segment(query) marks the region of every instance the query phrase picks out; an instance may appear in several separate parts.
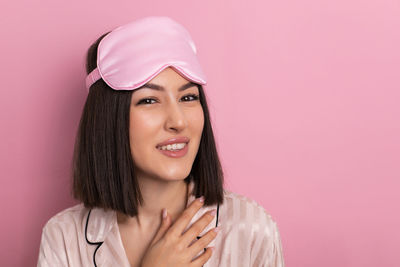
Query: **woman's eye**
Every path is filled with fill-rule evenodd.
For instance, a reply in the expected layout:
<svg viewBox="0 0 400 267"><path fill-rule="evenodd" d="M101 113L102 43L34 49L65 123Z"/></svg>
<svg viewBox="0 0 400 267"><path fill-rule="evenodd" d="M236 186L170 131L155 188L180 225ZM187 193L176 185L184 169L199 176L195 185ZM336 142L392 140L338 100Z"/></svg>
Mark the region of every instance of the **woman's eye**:
<svg viewBox="0 0 400 267"><path fill-rule="evenodd" d="M195 101L199 99L199 96L195 94L191 94L187 95L181 98L183 99L188 98L192 100L190 100L184 101L186 102L191 101ZM143 98L145 99L141 99L137 104L137 105L144 104L151 104L153 103L149 101L156 101L155 99L151 98Z"/></svg>
<svg viewBox="0 0 400 267"><path fill-rule="evenodd" d="M192 97L192 100L188 100L191 101L195 101L199 99L199 96L195 94L190 94L185 96L182 98L188 97Z"/></svg>
<svg viewBox="0 0 400 267"><path fill-rule="evenodd" d="M142 99L136 104L139 105L143 103L146 104L151 104L148 102L145 101L148 100L150 101L153 100L155 101L155 99L149 98L146 98Z"/></svg>

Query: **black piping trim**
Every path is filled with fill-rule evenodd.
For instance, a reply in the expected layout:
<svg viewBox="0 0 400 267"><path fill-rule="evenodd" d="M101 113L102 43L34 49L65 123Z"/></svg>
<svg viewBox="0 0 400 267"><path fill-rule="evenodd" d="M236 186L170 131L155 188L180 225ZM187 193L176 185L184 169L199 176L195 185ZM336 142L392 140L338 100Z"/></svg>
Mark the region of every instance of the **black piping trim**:
<svg viewBox="0 0 400 267"><path fill-rule="evenodd" d="M217 205L217 209L216 222L216 228L218 226L218 222L219 210L219 202Z"/></svg>
<svg viewBox="0 0 400 267"><path fill-rule="evenodd" d="M85 229L85 238L88 244L93 245L97 245L97 246L94 252L93 257L93 262L95 267L97 267L96 261L95 258L96 253L99 248L103 243L104 242L90 242L87 237L87 230L89 219L92 209L90 209L87 217Z"/></svg>

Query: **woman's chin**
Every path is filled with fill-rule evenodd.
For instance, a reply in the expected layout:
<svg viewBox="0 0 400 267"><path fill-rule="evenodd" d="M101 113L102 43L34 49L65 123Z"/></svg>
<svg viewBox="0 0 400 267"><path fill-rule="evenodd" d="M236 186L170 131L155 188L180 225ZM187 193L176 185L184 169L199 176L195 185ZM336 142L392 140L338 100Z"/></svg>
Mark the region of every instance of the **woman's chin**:
<svg viewBox="0 0 400 267"><path fill-rule="evenodd" d="M185 173L180 172L178 173L170 173L160 176L161 179L165 181L181 181L185 179L188 175L189 174Z"/></svg>

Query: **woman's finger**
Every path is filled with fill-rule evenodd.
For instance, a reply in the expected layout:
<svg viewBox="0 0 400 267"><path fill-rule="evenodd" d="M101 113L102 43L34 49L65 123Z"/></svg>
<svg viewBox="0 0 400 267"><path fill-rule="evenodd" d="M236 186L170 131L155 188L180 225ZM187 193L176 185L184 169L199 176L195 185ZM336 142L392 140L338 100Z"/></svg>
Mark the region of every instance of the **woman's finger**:
<svg viewBox="0 0 400 267"><path fill-rule="evenodd" d="M203 205L204 203L204 198L198 198L191 203L188 208L186 208L180 216L169 229L166 234L165 232L166 237L170 236L176 238L180 238L180 237L187 226L193 217Z"/></svg>

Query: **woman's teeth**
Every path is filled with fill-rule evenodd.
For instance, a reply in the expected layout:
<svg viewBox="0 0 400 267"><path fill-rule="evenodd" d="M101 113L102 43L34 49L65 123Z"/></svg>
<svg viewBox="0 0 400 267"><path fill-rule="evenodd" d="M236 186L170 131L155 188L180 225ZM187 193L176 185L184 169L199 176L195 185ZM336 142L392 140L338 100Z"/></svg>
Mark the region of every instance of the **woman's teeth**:
<svg viewBox="0 0 400 267"><path fill-rule="evenodd" d="M164 150L171 150L169 151L179 150L185 147L186 143L175 143L175 144L159 147L159 149Z"/></svg>

